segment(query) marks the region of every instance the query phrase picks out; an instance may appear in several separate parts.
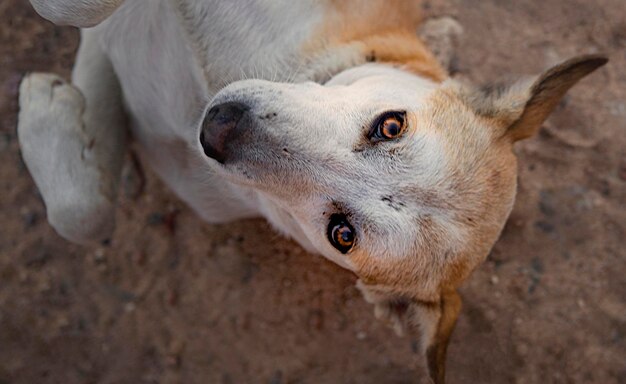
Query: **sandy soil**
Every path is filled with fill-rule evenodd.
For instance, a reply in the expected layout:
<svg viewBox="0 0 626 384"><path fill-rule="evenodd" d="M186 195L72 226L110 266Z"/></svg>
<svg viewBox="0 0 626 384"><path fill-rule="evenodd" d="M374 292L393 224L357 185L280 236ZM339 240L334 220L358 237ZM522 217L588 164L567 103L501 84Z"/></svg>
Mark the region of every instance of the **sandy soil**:
<svg viewBox="0 0 626 384"><path fill-rule="evenodd" d="M16 139L17 86L24 71L43 70L69 75L78 39L75 29L55 27L36 16L24 0L1 0L0 5L0 383L410 383L424 374L416 363L415 342L397 337L373 319L372 309L358 296L352 275L280 238L261 219L216 226L204 224L149 173L146 192L135 201L124 195L117 213L119 223L111 247L85 248L71 245L56 235L46 222L44 206L21 160ZM454 383L626 383L626 374L626 104L626 10L623 0L517 1L438 0L423 4L427 15L453 15L467 31L455 65L459 75L481 82L502 74L532 72L576 53L602 51L612 57L608 66L576 86L549 120L539 136L517 146L520 162L519 194L512 216L488 260L463 287L464 309L449 349L449 382Z"/></svg>

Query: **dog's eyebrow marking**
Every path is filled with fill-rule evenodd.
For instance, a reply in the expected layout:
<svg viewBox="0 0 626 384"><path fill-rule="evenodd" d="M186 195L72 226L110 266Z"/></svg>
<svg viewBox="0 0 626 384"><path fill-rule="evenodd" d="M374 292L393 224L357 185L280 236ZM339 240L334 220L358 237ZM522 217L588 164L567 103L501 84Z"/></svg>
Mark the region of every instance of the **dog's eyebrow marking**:
<svg viewBox="0 0 626 384"><path fill-rule="evenodd" d="M396 211L399 211L406 206L404 202L396 200L393 196L389 195L384 195L386 196L381 196L381 201L385 203L387 205L392 208Z"/></svg>
<svg viewBox="0 0 626 384"><path fill-rule="evenodd" d="M422 188L418 186L409 186L398 190L402 195L411 196L411 200L419 203L423 207L438 210L445 210L454 209L454 207L448 199L439 195L436 191Z"/></svg>
<svg viewBox="0 0 626 384"><path fill-rule="evenodd" d="M257 116L260 120L264 120L271 119L278 116L279 115L275 112L267 112L269 113L259 115Z"/></svg>

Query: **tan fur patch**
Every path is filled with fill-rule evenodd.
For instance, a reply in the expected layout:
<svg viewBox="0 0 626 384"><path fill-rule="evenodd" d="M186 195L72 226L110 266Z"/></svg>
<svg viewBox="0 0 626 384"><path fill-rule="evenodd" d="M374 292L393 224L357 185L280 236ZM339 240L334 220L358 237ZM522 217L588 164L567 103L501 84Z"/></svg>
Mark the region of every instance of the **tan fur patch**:
<svg viewBox="0 0 626 384"><path fill-rule="evenodd" d="M370 52L370 56L374 62L390 63L397 65L401 68L414 73L431 79L438 82L442 82L447 76L446 72L440 65L432 54L413 32L403 31L391 31L384 34L378 34L364 37L360 41L364 44L366 52Z"/></svg>
<svg viewBox="0 0 626 384"><path fill-rule="evenodd" d="M432 215L422 217L416 225L416 231L419 231L418 242L415 246L417 254L402 258L381 259L379 255L369 255L356 252L351 259L357 267L359 275L368 288L409 299L430 302L438 301L441 290L455 288L483 261L499 234L511 208L516 188L516 160L511 150L511 141L502 139L493 123L475 115L454 91L444 86L429 99L430 104L417 119L429 123L420 125L420 129L429 130L441 137L446 153L447 176L435 191L414 191L425 205L434 210ZM461 231L462 240L455 238L456 231ZM440 197L435 199L425 198L430 195ZM436 211L445 212L440 215Z"/></svg>
<svg viewBox="0 0 626 384"><path fill-rule="evenodd" d="M404 69L439 82L443 81L447 76L446 72L416 34L421 19L419 5L409 1L355 0L326 0L327 11L322 24L304 48L304 54L308 57L314 57L320 53L336 47L352 45L358 47L364 58L364 62L374 62L389 63Z"/></svg>

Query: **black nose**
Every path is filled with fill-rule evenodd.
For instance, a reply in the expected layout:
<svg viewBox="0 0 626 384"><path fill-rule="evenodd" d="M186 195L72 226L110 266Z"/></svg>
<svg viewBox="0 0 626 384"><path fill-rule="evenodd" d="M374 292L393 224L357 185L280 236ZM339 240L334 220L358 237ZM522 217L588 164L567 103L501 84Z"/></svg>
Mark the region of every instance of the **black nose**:
<svg viewBox="0 0 626 384"><path fill-rule="evenodd" d="M213 106L207 113L204 119L200 135L200 142L206 155L222 163L226 160L226 151L228 142L230 137L241 120L249 109L246 105L236 102L229 102Z"/></svg>

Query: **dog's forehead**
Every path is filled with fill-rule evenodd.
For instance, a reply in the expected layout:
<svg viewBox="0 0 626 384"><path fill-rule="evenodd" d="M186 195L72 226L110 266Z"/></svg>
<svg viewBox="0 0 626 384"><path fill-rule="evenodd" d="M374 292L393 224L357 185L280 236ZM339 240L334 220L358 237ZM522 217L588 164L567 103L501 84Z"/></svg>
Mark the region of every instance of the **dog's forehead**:
<svg viewBox="0 0 626 384"><path fill-rule="evenodd" d="M375 64L369 64L345 71L336 76L325 85L331 89L336 88L342 89L338 94L342 97L349 96L355 107L361 107L365 104L374 103L392 106L409 108L417 106L422 102L437 88L438 84L429 79L392 67Z"/></svg>

